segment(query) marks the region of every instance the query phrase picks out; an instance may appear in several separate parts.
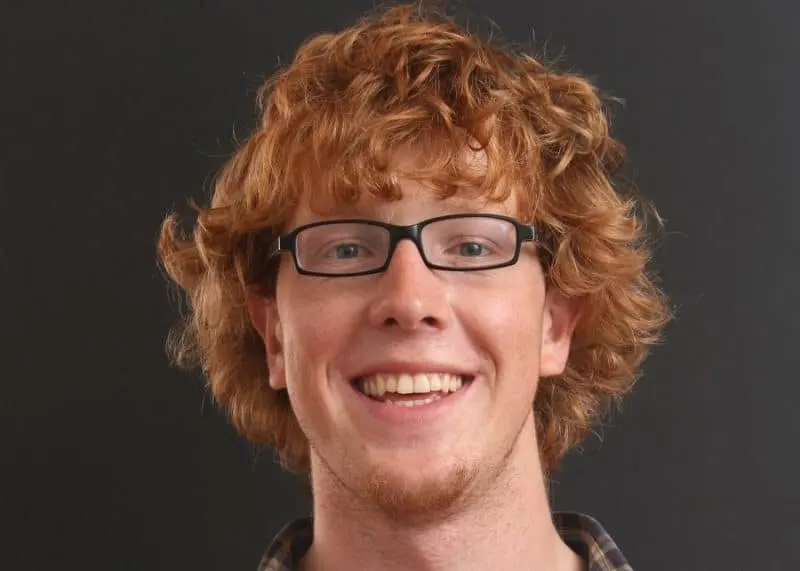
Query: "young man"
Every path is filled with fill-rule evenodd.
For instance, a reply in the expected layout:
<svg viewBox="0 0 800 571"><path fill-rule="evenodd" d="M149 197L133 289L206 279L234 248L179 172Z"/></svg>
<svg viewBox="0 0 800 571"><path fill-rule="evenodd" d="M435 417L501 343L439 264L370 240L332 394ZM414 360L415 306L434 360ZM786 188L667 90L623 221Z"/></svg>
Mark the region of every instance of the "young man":
<svg viewBox="0 0 800 571"><path fill-rule="evenodd" d="M270 547L259 569L278 570L621 570L631 568L600 524L586 515L550 513L546 479L569 448L583 439L600 413L630 389L649 346L655 343L668 316L663 297L645 270L649 257L636 201L617 192L609 179L622 163L622 147L609 136L607 119L593 86L578 76L557 74L532 58L483 43L449 21L403 5L336 34L316 36L300 49L294 62L263 87L261 124L222 171L210 207L201 210L192 237L180 236L174 216L164 223L159 251L170 274L187 293L192 311L173 347L182 362L194 357L203 365L213 395L245 437L273 447L289 469L310 470L314 517L288 525Z"/></svg>

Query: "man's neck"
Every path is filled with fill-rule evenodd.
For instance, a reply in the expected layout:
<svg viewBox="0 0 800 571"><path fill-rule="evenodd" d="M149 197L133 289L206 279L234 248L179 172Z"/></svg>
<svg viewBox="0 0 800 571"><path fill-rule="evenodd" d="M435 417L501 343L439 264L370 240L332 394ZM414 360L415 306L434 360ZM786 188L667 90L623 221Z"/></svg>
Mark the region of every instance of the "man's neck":
<svg viewBox="0 0 800 571"><path fill-rule="evenodd" d="M505 468L499 477L478 492L480 500L464 502L464 507L441 521L422 525L403 525L390 519L380 511L359 507L354 518L353 499L327 485L326 477L314 478L314 538L312 546L302 561L301 571L333 571L354 569L390 571L413 569L424 571L461 571L494 569L539 569L551 571L580 571L585 569L584 563L560 538L553 523L534 436L528 433L532 426L523 430Z"/></svg>

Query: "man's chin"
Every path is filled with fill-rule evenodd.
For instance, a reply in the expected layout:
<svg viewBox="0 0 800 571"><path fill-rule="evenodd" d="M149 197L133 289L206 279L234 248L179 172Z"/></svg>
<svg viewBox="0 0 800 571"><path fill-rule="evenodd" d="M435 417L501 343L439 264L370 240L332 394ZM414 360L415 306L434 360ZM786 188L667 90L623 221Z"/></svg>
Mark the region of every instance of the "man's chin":
<svg viewBox="0 0 800 571"><path fill-rule="evenodd" d="M374 505L391 520L397 523L421 525L445 518L456 509L464 499L468 489L477 476L477 469L460 464L444 474L431 475L376 472L367 478L363 489L366 500Z"/></svg>

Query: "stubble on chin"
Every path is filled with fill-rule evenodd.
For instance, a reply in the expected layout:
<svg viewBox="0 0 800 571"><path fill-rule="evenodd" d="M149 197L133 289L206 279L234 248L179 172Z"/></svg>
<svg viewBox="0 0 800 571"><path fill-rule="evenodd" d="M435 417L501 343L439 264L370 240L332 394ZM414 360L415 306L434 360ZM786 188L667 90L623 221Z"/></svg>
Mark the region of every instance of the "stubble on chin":
<svg viewBox="0 0 800 571"><path fill-rule="evenodd" d="M483 502L502 481L522 432L530 419L526 418L500 457L492 461L462 461L439 474L420 474L416 476L403 471L394 471L384 466L372 466L367 468L362 464L356 465L343 453L344 461L338 465L341 471L335 469L311 442L313 475L315 465L333 487L340 499L351 498L343 504L365 515L377 511L383 514L387 520L401 526L425 526L447 520L455 514L468 508L475 502Z"/></svg>
<svg viewBox="0 0 800 571"><path fill-rule="evenodd" d="M478 476L478 467L460 463L442 477L415 479L406 475L402 477L397 475L377 471L367 476L362 491L365 500L373 505L385 515L389 520L399 524L422 525L429 524L445 518L454 511L466 498L468 491Z"/></svg>

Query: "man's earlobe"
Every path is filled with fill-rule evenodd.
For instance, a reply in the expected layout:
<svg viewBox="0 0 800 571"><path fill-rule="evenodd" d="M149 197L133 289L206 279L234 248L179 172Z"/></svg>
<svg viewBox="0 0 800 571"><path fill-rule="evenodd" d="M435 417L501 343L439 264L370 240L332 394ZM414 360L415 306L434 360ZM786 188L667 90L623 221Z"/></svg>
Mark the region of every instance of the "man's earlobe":
<svg viewBox="0 0 800 571"><path fill-rule="evenodd" d="M271 387L276 390L284 389L286 385L285 374L285 365L283 349L283 333L275 299L262 296L252 292L248 292L246 302L251 324L259 334L264 345L267 365L269 373L269 382Z"/></svg>
<svg viewBox="0 0 800 571"><path fill-rule="evenodd" d="M549 377L561 374L565 369L570 350L573 334L579 320L584 304L584 297L568 297L554 289L550 289L547 294L543 315L540 360L540 376Z"/></svg>

